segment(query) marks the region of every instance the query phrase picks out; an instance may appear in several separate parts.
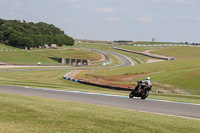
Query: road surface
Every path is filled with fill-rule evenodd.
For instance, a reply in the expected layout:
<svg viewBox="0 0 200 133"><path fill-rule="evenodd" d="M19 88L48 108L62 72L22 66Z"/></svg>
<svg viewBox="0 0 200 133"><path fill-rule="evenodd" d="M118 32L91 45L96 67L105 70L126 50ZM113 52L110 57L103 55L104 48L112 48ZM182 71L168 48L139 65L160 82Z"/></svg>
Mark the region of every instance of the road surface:
<svg viewBox="0 0 200 133"><path fill-rule="evenodd" d="M200 104L191 104L185 103L171 102L155 100L147 100L135 99L131 99L125 96L104 95L104 94L85 93L81 92L74 92L58 90L38 89L31 88L19 87L0 85L0 92L3 93L9 93L22 95L35 96L50 98L65 100L69 101L73 101L92 104L100 105L104 106L108 106L117 108L121 108L131 110L136 110L140 111L156 113L170 115L182 117L191 118L200 120Z"/></svg>

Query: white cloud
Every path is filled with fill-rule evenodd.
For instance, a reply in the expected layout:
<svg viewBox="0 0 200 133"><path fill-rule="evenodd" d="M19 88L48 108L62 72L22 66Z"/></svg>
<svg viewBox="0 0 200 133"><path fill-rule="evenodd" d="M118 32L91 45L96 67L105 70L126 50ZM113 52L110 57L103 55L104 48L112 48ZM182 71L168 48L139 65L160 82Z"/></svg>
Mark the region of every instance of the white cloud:
<svg viewBox="0 0 200 133"><path fill-rule="evenodd" d="M198 20L196 21L200 21L200 17L194 17L193 19Z"/></svg>
<svg viewBox="0 0 200 133"><path fill-rule="evenodd" d="M54 0L52 1L59 2L79 2L81 0Z"/></svg>
<svg viewBox="0 0 200 133"><path fill-rule="evenodd" d="M180 18L185 19L190 19L200 21L200 17L188 16L183 16Z"/></svg>
<svg viewBox="0 0 200 133"><path fill-rule="evenodd" d="M174 3L180 3L185 4L188 3L184 0L170 0Z"/></svg>
<svg viewBox="0 0 200 133"><path fill-rule="evenodd" d="M161 3L163 1L161 0L152 0L153 3Z"/></svg>
<svg viewBox="0 0 200 133"><path fill-rule="evenodd" d="M116 17L106 17L106 20L109 21L118 21L120 19Z"/></svg>
<svg viewBox="0 0 200 133"><path fill-rule="evenodd" d="M148 16L144 17L137 18L138 21L145 22L153 22L153 21L152 17Z"/></svg>
<svg viewBox="0 0 200 133"><path fill-rule="evenodd" d="M173 3L180 4L184 4L189 3L185 0L152 0L153 3Z"/></svg>
<svg viewBox="0 0 200 133"><path fill-rule="evenodd" d="M114 11L114 9L112 8L95 8L95 11L98 12L109 13L113 13Z"/></svg>
<svg viewBox="0 0 200 133"><path fill-rule="evenodd" d="M73 5L70 7L77 8L81 8L83 6L78 4L77 5Z"/></svg>
<svg viewBox="0 0 200 133"><path fill-rule="evenodd" d="M78 3L83 2L83 0L50 0L53 1L57 3ZM85 3L86 2L90 2L94 0L84 0ZM46 0L48 1L50 1L48 0Z"/></svg>

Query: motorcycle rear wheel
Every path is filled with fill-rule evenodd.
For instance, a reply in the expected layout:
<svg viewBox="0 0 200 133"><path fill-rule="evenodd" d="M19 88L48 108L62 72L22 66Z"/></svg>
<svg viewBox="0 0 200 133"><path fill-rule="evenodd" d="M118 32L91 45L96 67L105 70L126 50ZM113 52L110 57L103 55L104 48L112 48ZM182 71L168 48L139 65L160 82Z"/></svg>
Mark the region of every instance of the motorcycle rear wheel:
<svg viewBox="0 0 200 133"><path fill-rule="evenodd" d="M143 95L142 94L141 99L146 99L148 97L149 93L149 91L145 91Z"/></svg>

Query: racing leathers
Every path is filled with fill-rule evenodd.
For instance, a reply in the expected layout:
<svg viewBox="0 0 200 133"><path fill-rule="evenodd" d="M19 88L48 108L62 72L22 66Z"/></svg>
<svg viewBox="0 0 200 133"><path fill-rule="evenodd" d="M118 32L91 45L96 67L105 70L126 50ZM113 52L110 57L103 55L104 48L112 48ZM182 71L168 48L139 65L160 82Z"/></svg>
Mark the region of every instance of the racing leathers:
<svg viewBox="0 0 200 133"><path fill-rule="evenodd" d="M151 90L152 84L151 80L150 79L147 79L140 81L140 83L144 83L146 84L142 84L141 87L141 88L146 89L147 89ZM140 91L139 85L137 88L136 86L136 91L134 91L140 93L141 89Z"/></svg>

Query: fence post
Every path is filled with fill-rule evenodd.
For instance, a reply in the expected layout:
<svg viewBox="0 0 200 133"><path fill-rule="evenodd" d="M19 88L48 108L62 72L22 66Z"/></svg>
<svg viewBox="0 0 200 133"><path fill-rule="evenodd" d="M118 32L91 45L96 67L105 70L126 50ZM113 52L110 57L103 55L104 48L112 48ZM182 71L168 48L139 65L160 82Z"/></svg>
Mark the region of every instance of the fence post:
<svg viewBox="0 0 200 133"><path fill-rule="evenodd" d="M191 89L191 96L192 94L192 87Z"/></svg>

